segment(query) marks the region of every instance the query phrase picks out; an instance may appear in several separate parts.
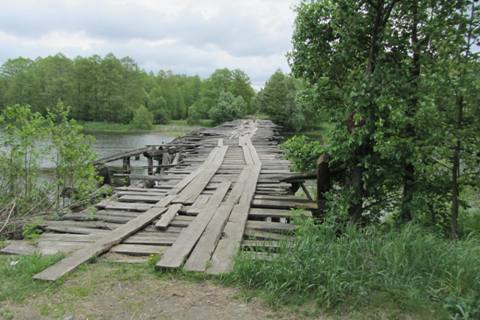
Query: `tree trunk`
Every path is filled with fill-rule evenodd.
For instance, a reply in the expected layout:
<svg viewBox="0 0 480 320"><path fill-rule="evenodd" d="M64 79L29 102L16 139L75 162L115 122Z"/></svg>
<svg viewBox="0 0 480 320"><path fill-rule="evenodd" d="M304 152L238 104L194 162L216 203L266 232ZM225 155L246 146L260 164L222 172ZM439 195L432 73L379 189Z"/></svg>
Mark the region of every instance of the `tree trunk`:
<svg viewBox="0 0 480 320"><path fill-rule="evenodd" d="M458 223L459 201L459 185L460 167L460 163L461 141L457 136L456 141L454 148L452 160L452 188L451 211L451 237L455 239L458 238ZM464 103L463 98L464 97L460 96L457 103L457 109L456 128L457 132L460 130L463 122L463 115Z"/></svg>
<svg viewBox="0 0 480 320"><path fill-rule="evenodd" d="M414 125L413 124L413 119L416 113L418 104L418 93L421 69L420 56L420 50L418 38L418 1L414 0L412 3L412 17L413 19L411 27L411 40L413 52L412 59L411 81L412 85L412 91L410 95L411 98L406 111L406 115L409 121L405 131L405 138L414 138L416 134ZM400 214L400 221L403 223L410 221L412 218L412 202L415 191L415 168L411 161L407 158L404 165L403 191L401 211Z"/></svg>

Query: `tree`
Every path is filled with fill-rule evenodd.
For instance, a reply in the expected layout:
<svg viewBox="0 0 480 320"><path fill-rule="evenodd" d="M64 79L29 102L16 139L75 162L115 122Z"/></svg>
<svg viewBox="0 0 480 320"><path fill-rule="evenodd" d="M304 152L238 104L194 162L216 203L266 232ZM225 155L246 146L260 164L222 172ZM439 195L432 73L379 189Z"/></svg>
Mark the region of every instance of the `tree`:
<svg viewBox="0 0 480 320"><path fill-rule="evenodd" d="M290 55L294 75L306 79L317 104L327 112L336 125L331 152L335 161L347 164L348 177L343 195L349 206L348 214L353 221L360 222L363 218L363 204L367 195L383 191L377 187L378 173L375 163L374 140L377 133L376 127L381 113L377 101L389 93L382 93L387 57L388 53L385 47L385 38L391 24L390 15L397 2L396 0L358 1L343 0L334 2L327 1L303 2L297 9L297 15L293 39L294 47Z"/></svg>
<svg viewBox="0 0 480 320"><path fill-rule="evenodd" d="M131 128L142 129L149 129L153 128L153 115L146 107L142 105L134 111L134 114L132 119L130 123Z"/></svg>
<svg viewBox="0 0 480 320"><path fill-rule="evenodd" d="M240 95L246 104L245 113L254 109L251 106L251 102L255 94L254 90L251 87L249 78L242 70L230 70L225 68L215 70L209 78L202 82L200 89L198 100L190 107L189 113L189 117L194 119L207 118L209 115L209 111L217 102L220 96L224 92L230 92L235 97Z"/></svg>
<svg viewBox="0 0 480 320"><path fill-rule="evenodd" d="M478 147L478 135L474 134L479 122L472 121L478 109L473 107L478 100L478 80L473 78L478 66L477 58L467 52L477 35L478 21L471 6L472 1L436 1L426 2L414 0L400 1L391 0L359 1L342 0L333 2L327 1L302 2L298 8L293 41L293 50L289 55L293 74L306 80L303 98L317 106L319 112L325 112L334 125L328 150L332 157L331 165L344 172L345 179L336 182L343 187L332 192L338 204L339 198L347 204L350 220L362 223L373 221L385 213L387 207L396 216L399 224L413 219L445 228L446 216L445 198L450 195L452 199L451 230L455 229L456 204L460 203L456 187L465 184L476 171L478 155L471 151Z"/></svg>
<svg viewBox="0 0 480 320"><path fill-rule="evenodd" d="M68 108L61 102L48 110L48 116L43 116L37 112L32 112L31 107L27 105L15 105L7 107L0 116L0 124L2 128L0 156L0 208L13 203L16 215L29 214L35 214L50 208L55 204L58 208L65 197L72 199L82 199L97 187L98 180L93 164L95 157L91 149L91 140L81 133L81 127L73 120L68 119ZM40 163L50 158L55 165L53 176L46 180L41 178L39 173Z"/></svg>
<svg viewBox="0 0 480 320"><path fill-rule="evenodd" d="M255 100L257 111L267 114L275 122L291 131L300 131L309 125L310 121L308 121L300 104L297 100L297 94L300 88L300 81L286 75L278 69L269 79L265 84L264 88L259 92Z"/></svg>
<svg viewBox="0 0 480 320"><path fill-rule="evenodd" d="M155 87L148 96L148 100L147 105L149 110L153 115L154 119L154 123L160 124L168 122L170 118L170 114L167 109L167 103L165 99L162 94L160 87Z"/></svg>
<svg viewBox="0 0 480 320"><path fill-rule="evenodd" d="M230 121L244 116L247 105L241 96L234 97L232 93L228 92L221 92L216 104L210 109L209 114L209 118L213 120L214 124L219 124L226 121Z"/></svg>

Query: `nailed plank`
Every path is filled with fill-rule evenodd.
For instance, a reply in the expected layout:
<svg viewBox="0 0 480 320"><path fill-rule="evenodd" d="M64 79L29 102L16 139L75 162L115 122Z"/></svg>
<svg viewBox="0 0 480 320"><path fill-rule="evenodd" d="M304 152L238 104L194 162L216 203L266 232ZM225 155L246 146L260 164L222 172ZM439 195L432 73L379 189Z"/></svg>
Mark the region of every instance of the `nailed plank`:
<svg viewBox="0 0 480 320"><path fill-rule="evenodd" d="M184 178L174 187L170 190L168 194L172 195L177 194L181 191L204 170L207 165L208 164L213 160L220 151L221 147L215 147L209 154L205 162L194 171Z"/></svg>
<svg viewBox="0 0 480 320"><path fill-rule="evenodd" d="M217 274L230 271L233 265L233 259L241 244L250 208L250 204L253 198L255 192L255 188L260 174L261 164L256 151L249 138L241 139L240 143L245 153L246 162L252 164L248 166L249 170L249 174L242 194L238 205L233 209L228 221L223 231L223 237L219 242L211 258L211 263L206 271L213 274Z"/></svg>
<svg viewBox="0 0 480 320"><path fill-rule="evenodd" d="M290 237L284 234L283 234L271 232L267 232L258 230L250 229L246 228L244 234L248 239L259 239L276 240L280 240L286 238Z"/></svg>
<svg viewBox="0 0 480 320"><path fill-rule="evenodd" d="M161 217L157 223L156 222L155 227L162 230L166 229L177 214L180 210L181 210L182 206L181 204L172 204L168 209Z"/></svg>
<svg viewBox="0 0 480 320"><path fill-rule="evenodd" d="M219 149L214 158L205 167L202 171L189 185L185 187L181 194L175 201L179 203L193 203L196 199L209 183L212 178L215 174L222 163L224 159L226 153L228 149L228 146L223 146L218 148Z"/></svg>
<svg viewBox="0 0 480 320"><path fill-rule="evenodd" d="M138 255L143 256L153 254L159 254L164 252L166 248L165 246L151 245L129 244L120 244L111 248L110 251L115 253L119 253L131 255Z"/></svg>
<svg viewBox="0 0 480 320"><path fill-rule="evenodd" d="M145 211L151 208L153 206L149 204L137 203L125 203L109 200L104 200L97 204L96 207L101 208L113 210L122 210L141 211Z"/></svg>
<svg viewBox="0 0 480 320"><path fill-rule="evenodd" d="M250 229L260 230L264 231L281 232L289 232L295 230L295 225L286 223L273 222L257 221L248 221L246 227Z"/></svg>
<svg viewBox="0 0 480 320"><path fill-rule="evenodd" d="M122 195L124 196L120 196L118 200L121 202L138 202L155 203L159 201L164 197L163 195L159 196L153 195Z"/></svg>
<svg viewBox="0 0 480 320"><path fill-rule="evenodd" d="M39 273L34 276L34 279L41 280L54 281L58 279L81 264L109 250L113 246L119 243L130 235L134 233L145 226L150 223L168 209L155 207L150 209L138 217L131 220L127 223L119 227L95 242L95 243L77 251L68 257Z"/></svg>
<svg viewBox="0 0 480 320"><path fill-rule="evenodd" d="M296 208L301 209L312 210L317 209L317 207L316 203L312 202L298 202L292 201L286 200L288 201L272 200L253 200L252 203L252 207L261 208L269 208L276 209L274 208L283 209L292 209Z"/></svg>
<svg viewBox="0 0 480 320"><path fill-rule="evenodd" d="M173 245L167 249L162 258L156 265L157 268L177 268L181 266L190 253L205 229L230 187L231 182L223 182L217 189L205 207L200 212L189 226L182 232L180 234Z"/></svg>
<svg viewBox="0 0 480 320"><path fill-rule="evenodd" d="M194 249L185 264L184 269L188 271L205 271L208 263L221 236L222 231L233 208L233 204L230 203L221 205L216 211L214 216L209 223Z"/></svg>

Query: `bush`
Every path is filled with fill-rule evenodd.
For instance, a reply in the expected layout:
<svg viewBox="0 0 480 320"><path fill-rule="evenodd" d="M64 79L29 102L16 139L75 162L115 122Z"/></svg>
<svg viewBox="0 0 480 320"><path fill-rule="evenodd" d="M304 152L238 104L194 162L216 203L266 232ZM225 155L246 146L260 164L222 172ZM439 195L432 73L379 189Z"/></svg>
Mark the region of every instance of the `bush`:
<svg viewBox="0 0 480 320"><path fill-rule="evenodd" d="M314 299L321 307L348 306L361 307L375 305L382 307L382 303L390 303L402 309L409 306L423 307L436 310L442 310L456 318L473 319L480 319L480 241L476 239L452 241L438 237L415 225L407 225L399 230L383 230L373 227L362 229L348 226L339 237L337 229L328 224L316 225L309 219L305 219L297 222L298 226L297 234L294 242L288 246L284 243L278 256L269 262L253 261L243 254L239 256L233 272L225 278L227 282L240 283L246 288L259 289L276 304L303 302Z"/></svg>
<svg viewBox="0 0 480 320"><path fill-rule="evenodd" d="M148 130L153 128L153 115L146 107L142 105L134 111L133 119L131 120L130 125L132 128L139 129L143 129Z"/></svg>
<svg viewBox="0 0 480 320"><path fill-rule="evenodd" d="M303 172L315 171L316 162L319 157L324 151L322 144L318 141L313 140L303 135L297 135L299 136L294 136L288 139L280 146L285 152L285 157L292 162L293 170Z"/></svg>

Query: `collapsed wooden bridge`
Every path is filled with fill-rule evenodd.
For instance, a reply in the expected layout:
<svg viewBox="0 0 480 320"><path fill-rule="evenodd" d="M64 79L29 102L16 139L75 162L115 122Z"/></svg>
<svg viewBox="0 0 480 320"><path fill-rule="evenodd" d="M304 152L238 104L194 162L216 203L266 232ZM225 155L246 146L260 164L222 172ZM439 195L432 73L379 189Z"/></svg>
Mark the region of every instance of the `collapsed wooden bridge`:
<svg viewBox="0 0 480 320"><path fill-rule="evenodd" d="M82 211L68 214L57 220L46 221L42 226L44 231L34 246L23 242L14 242L2 250L3 253L22 254L37 251L44 254L66 253L66 258L33 277L42 280L56 280L81 264L97 256L113 261L126 262L144 262L151 254L160 255L156 268L174 268L218 274L230 271L233 265L233 259L240 249L260 259L269 259L279 246L279 240L293 231L295 227L292 222L292 208L316 210L316 203L310 199L295 196L292 184L281 181L290 174L288 161L283 159L279 149L277 128L271 121L251 120L237 120L212 128L200 130L161 147L147 146L106 160L123 159L124 173L120 175L131 179L145 182L140 186L118 187L110 198L103 200L95 205L96 209L88 208ZM138 157L141 153L148 157L147 175L131 174L130 157ZM160 163L156 166L152 165L154 158Z"/></svg>

